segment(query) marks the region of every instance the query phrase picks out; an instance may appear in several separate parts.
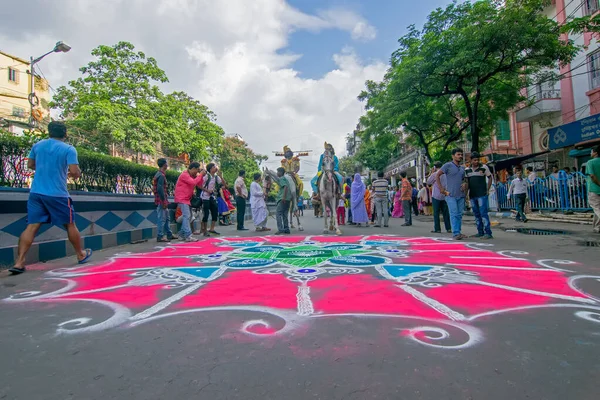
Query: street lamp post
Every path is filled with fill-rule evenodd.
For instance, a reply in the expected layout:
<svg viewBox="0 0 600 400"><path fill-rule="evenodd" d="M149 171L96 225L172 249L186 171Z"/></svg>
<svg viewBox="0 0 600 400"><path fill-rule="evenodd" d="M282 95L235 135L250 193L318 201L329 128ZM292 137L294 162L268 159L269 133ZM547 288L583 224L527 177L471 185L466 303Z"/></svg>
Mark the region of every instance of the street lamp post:
<svg viewBox="0 0 600 400"><path fill-rule="evenodd" d="M46 56L52 53L56 53L61 52L65 53L70 51L71 47L63 42L59 41L52 50L46 53L41 56L36 58L30 57L30 78L31 90L28 98L30 105L30 118L29 123L32 128L35 128L36 122L35 118L33 118L33 114L34 108L39 104L39 100L35 93L35 79L34 68L35 64L42 60Z"/></svg>

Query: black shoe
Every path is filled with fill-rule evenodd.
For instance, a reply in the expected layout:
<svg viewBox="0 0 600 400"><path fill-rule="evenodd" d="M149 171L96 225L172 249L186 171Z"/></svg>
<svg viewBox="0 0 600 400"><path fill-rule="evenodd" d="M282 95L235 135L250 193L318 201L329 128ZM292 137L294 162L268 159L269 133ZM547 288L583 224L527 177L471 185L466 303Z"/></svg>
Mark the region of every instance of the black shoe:
<svg viewBox="0 0 600 400"><path fill-rule="evenodd" d="M441 233L441 231L432 230L431 233Z"/></svg>
<svg viewBox="0 0 600 400"><path fill-rule="evenodd" d="M247 231L250 229L244 228L237 228L238 231Z"/></svg>
<svg viewBox="0 0 600 400"><path fill-rule="evenodd" d="M448 230L445 232L449 233L453 233L452 230Z"/></svg>
<svg viewBox="0 0 600 400"><path fill-rule="evenodd" d="M7 270L12 274L10 275L17 275L25 272L26 270L26 268L24 267L20 268L14 267L11 268Z"/></svg>
<svg viewBox="0 0 600 400"><path fill-rule="evenodd" d="M220 235L220 233L214 230L211 230L207 232L210 234L216 235Z"/></svg>
<svg viewBox="0 0 600 400"><path fill-rule="evenodd" d="M400 226L412 226L412 224L405 223Z"/></svg>
<svg viewBox="0 0 600 400"><path fill-rule="evenodd" d="M285 234L291 234L290 230L286 230L282 232Z"/></svg>
<svg viewBox="0 0 600 400"><path fill-rule="evenodd" d="M388 228L390 226L388 225L384 225L384 228Z"/></svg>

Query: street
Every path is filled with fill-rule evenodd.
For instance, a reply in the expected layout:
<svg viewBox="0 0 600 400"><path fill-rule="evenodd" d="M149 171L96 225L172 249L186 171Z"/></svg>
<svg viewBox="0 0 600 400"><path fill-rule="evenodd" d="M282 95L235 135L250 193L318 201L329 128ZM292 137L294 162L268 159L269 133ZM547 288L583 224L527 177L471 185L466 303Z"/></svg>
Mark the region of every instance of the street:
<svg viewBox="0 0 600 400"><path fill-rule="evenodd" d="M221 228L222 236L195 243L158 243L151 241L94 252L91 264L76 266L73 257L35 265L24 274L14 277L0 271L0 367L2 371L0 399L406 399L597 399L600 370L600 248L580 245L593 237L589 226L532 222L526 225L498 218L493 240L450 241L450 234L432 234L432 217L413 217L412 227L401 227L403 220L391 219L389 228L342 226L343 236L323 235L323 222L307 210L302 220L305 231L293 230L290 236L261 236L251 230L238 236L234 226ZM516 227L563 229L571 234L546 236L504 231ZM472 217L464 217L463 234L476 234Z"/></svg>

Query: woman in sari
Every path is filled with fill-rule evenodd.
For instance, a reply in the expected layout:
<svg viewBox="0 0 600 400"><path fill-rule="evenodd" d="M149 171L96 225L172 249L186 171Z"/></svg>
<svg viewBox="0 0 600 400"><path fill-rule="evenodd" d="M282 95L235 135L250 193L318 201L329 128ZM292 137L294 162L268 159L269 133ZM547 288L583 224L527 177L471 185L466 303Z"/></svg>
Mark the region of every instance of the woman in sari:
<svg viewBox="0 0 600 400"><path fill-rule="evenodd" d="M353 180L351 187L351 205L353 222L359 226L363 223L367 226L369 220L365 204L365 186L361 179L360 174L356 173Z"/></svg>
<svg viewBox="0 0 600 400"><path fill-rule="evenodd" d="M394 203L392 215L392 218L400 218L404 217L404 213L402 205L401 195L401 191L399 186L398 186L395 193L394 198Z"/></svg>
<svg viewBox="0 0 600 400"><path fill-rule="evenodd" d="M371 199L371 191L369 186L368 188L366 188L364 195L365 207L367 212L368 220L370 221L372 217L371 208L372 203Z"/></svg>

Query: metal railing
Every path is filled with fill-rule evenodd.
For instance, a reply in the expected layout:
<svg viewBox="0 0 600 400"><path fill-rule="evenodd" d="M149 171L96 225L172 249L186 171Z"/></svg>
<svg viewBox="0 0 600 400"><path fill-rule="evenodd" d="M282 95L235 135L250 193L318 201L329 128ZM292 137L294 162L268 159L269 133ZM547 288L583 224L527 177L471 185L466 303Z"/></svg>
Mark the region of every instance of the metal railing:
<svg viewBox="0 0 600 400"><path fill-rule="evenodd" d="M578 172L573 174L560 174L558 178L551 176L544 179L538 178L533 182L527 180L528 184L528 196L532 211L533 210L589 211L591 208L588 202L587 189L587 181L585 175ZM507 199L507 195L510 185L510 181L506 183L498 183L496 186L497 199L500 210L505 210L516 209L516 204L513 198Z"/></svg>

